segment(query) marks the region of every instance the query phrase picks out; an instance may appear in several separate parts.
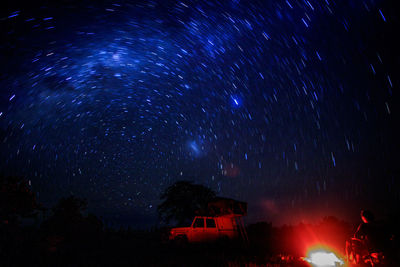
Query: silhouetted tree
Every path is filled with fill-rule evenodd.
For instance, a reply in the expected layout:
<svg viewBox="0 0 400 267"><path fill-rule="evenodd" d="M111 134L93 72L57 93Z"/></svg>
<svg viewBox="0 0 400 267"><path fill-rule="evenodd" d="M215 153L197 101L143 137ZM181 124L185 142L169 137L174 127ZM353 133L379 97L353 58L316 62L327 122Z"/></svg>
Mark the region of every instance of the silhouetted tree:
<svg viewBox="0 0 400 267"><path fill-rule="evenodd" d="M0 223L6 223L16 222L18 219L18 217L29 217L34 216L36 211L41 207L36 201L35 195L30 189L27 181L20 177L16 176L0 176Z"/></svg>
<svg viewBox="0 0 400 267"><path fill-rule="evenodd" d="M71 196L67 198L61 198L58 203L53 209L54 216L58 216L72 218L82 218L83 216L82 212L87 208L87 201L73 196Z"/></svg>
<svg viewBox="0 0 400 267"><path fill-rule="evenodd" d="M51 232L57 233L61 233L66 234L66 233L75 232L76 228L79 228L84 220L83 212L87 206L87 201L73 196L66 198L61 198L57 204L52 208L53 215L48 218L41 226Z"/></svg>
<svg viewBox="0 0 400 267"><path fill-rule="evenodd" d="M215 198L216 195L214 191L209 188L202 185L194 184L188 181L179 181L168 187L162 194L160 198L163 202L157 208L161 220L167 223L171 221L175 221L179 224L182 224L193 219L196 214L196 211L202 210L206 210L208 202Z"/></svg>

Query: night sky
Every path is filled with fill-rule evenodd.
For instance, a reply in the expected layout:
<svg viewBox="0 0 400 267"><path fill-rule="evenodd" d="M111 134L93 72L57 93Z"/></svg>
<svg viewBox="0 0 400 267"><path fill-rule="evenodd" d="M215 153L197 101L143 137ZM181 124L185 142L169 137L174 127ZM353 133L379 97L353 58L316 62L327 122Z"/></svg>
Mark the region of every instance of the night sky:
<svg viewBox="0 0 400 267"><path fill-rule="evenodd" d="M210 187L219 195L249 202L248 222L267 220L276 224L315 220L327 214L346 219L358 219L359 208L369 208L382 216L392 211L400 199L397 154L397 137L394 132L396 99L393 93L398 87L399 47L394 37L399 33L397 7L391 1L363 0L201 1L66 1L32 1L28 3L13 1L0 11L1 40L0 45L0 174L25 176L41 203L50 208L62 197L73 195L89 200L89 210L111 223L145 227L156 224L159 197L165 188L179 180L189 180Z"/></svg>

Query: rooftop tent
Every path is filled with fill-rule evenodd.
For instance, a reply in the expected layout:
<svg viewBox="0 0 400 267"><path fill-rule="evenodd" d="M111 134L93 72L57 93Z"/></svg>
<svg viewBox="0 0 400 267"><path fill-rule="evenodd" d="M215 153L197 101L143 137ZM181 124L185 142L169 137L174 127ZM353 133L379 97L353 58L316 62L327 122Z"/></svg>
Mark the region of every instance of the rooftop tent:
<svg viewBox="0 0 400 267"><path fill-rule="evenodd" d="M216 198L209 202L207 210L209 215L215 216L224 215L234 215L243 216L247 215L247 203L227 198L216 197Z"/></svg>

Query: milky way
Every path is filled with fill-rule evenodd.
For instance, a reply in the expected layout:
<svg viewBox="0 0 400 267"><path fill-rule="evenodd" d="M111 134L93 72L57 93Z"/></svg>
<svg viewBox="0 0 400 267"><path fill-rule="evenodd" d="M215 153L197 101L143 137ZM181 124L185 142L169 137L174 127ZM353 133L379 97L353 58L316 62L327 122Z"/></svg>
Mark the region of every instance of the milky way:
<svg viewBox="0 0 400 267"><path fill-rule="evenodd" d="M68 3L53 5L22 5L2 13L0 121L0 169L3 174L26 176L41 202L51 205L61 197L71 194L88 199L90 209L100 216L139 224L142 220L154 221L160 193L175 181L185 179L211 187L219 195L247 201L249 205L249 218L286 221L280 214L290 211L305 212L309 209L318 214L352 212L363 205L386 204L399 199L399 193L392 189L398 184L393 173L393 88L397 82L394 72L394 49L390 47L392 31L397 20L389 2L381 1L235 1L134 2Z"/></svg>

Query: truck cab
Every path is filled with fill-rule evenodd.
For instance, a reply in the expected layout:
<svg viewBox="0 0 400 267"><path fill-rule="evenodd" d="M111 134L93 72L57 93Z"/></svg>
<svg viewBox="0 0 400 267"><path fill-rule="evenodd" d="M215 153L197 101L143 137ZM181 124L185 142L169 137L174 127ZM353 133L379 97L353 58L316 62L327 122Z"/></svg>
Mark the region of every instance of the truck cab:
<svg viewBox="0 0 400 267"><path fill-rule="evenodd" d="M191 243L202 242L210 242L215 241L219 239L234 239L238 237L240 232L239 225L237 221L235 216L224 215L222 216L217 216L213 217L207 216L196 216L193 221L190 227L185 227L171 228L169 238L171 240L183 240L187 241Z"/></svg>

